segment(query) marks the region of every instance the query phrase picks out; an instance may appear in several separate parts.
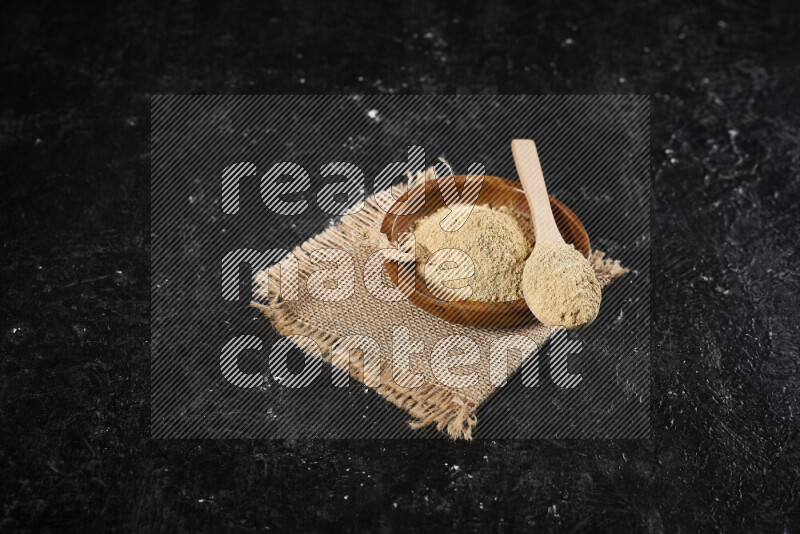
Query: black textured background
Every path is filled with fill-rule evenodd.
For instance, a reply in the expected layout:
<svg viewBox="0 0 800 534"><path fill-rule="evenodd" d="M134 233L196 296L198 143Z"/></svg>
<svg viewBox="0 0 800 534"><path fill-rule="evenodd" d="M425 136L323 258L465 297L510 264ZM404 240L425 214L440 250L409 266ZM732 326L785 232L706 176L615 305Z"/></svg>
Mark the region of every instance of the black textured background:
<svg viewBox="0 0 800 534"><path fill-rule="evenodd" d="M282 5L209 4L16 2L2 7L0 94L2 339L0 343L0 531L251 531L521 531L799 531L800 494L798 438L800 403L797 248L799 122L798 12L794 2L636 3L612 8L599 2L522 3L519 7L479 1L457 8L433 1L362 6L293 2ZM149 103L151 93L224 93L650 93L652 97L653 256L653 440L625 442L261 441L150 441L149 425Z"/></svg>

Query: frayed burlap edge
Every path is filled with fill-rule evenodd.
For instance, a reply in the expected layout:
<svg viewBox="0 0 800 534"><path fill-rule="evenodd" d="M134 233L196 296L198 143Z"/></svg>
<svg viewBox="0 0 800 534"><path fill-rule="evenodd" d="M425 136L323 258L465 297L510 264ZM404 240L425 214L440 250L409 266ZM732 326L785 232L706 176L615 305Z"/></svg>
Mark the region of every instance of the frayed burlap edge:
<svg viewBox="0 0 800 534"><path fill-rule="evenodd" d="M471 439L472 429L477 421L475 414L478 404L461 398L455 392L433 383L428 382L417 388L402 388L390 380L372 388L386 400L409 413L414 419L409 423L412 428L420 428L434 424L439 431L445 430L453 438ZM332 348L338 337L330 332L326 332L295 317L286 308L284 302L274 301L265 305L254 302L251 304L259 309L271 322L276 331L283 336L302 335L312 339L321 349L324 361L332 363ZM353 377L360 380L360 376L363 371L360 360L350 362L346 369Z"/></svg>
<svg viewBox="0 0 800 534"><path fill-rule="evenodd" d="M407 388L399 386L391 380L382 382L379 386L370 387L385 399L411 415L410 426L415 429L433 425L440 431L446 431L451 438L471 440L473 429L477 423L476 411L480 403L464 399L457 392L429 381L418 388ZM378 230L385 214L373 196L366 200L364 208L354 214L343 216L339 225L327 229L296 247L292 253L297 259L300 277L310 275L312 264L306 254L320 248L353 246L354 240L362 246L370 246L377 250L388 245L388 238ZM280 279L281 270L270 269L270 276L257 276L255 280L261 284L257 295L265 299L266 303L252 301L251 305L260 310L281 336L299 335L312 339L322 351L322 360L332 364L332 348L338 339L337 334L325 331L294 315L280 296ZM614 279L629 271L616 260L607 259L603 251L593 251L589 259L603 288ZM362 363L360 359L339 367L358 380L363 372ZM377 194L398 196L406 191L404 183ZM302 351L306 348L295 343ZM556 330L551 328L550 335Z"/></svg>

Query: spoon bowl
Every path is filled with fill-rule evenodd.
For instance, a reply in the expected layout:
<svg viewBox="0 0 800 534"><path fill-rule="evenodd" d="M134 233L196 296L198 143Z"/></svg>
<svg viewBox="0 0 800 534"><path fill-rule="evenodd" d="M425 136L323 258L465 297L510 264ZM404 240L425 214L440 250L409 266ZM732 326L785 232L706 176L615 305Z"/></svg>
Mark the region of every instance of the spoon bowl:
<svg viewBox="0 0 800 534"><path fill-rule="evenodd" d="M409 295L409 301L416 306L449 322L481 327L509 327L533 322L537 319L530 311L524 299L505 302L487 302L466 300L458 301L446 301L435 297L427 287L423 278L416 275L415 262L395 262L387 261L384 266L393 284L405 283L401 280L415 279L415 286ZM446 205L436 180L428 180L413 187L399 198L384 218L380 231L395 243L399 235L409 230L417 220L431 214ZM520 182L493 176L485 176L476 204L496 207L506 206L528 217L532 215ZM572 244L588 259L590 251L589 238L583 225L576 215L562 202L550 195L549 201L558 230L566 243ZM424 205L413 214L399 214L401 205L412 195L417 196L424 187ZM454 176L459 191L463 191L466 175ZM407 270L411 276L399 277L399 269Z"/></svg>

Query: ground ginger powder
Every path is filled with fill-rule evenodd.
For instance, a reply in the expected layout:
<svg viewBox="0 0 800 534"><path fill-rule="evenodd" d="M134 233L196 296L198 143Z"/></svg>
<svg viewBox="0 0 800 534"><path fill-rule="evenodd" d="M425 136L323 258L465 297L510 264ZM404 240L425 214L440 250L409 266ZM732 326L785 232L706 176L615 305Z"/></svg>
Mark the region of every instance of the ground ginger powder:
<svg viewBox="0 0 800 534"><path fill-rule="evenodd" d="M538 244L525 264L522 281L523 295L530 309L542 323L548 326L563 326L569 329L586 325L594 320L599 310L601 299L601 287L592 267L586 258L571 244L549 242L543 242Z"/></svg>
<svg viewBox="0 0 800 534"><path fill-rule="evenodd" d="M418 249L417 273L431 286L431 281L424 278L426 261L433 253L445 249L456 249L464 252L474 263L474 276L440 283L446 288L455 289L470 286L472 292L468 300L495 302L522 299L521 279L526 258L530 255L535 239L534 229L529 219L509 207L472 206L460 204L453 207L453 215L467 217L462 226L454 231L446 231L441 226L440 222L451 214L451 208L443 207L432 214L417 221L412 229Z"/></svg>

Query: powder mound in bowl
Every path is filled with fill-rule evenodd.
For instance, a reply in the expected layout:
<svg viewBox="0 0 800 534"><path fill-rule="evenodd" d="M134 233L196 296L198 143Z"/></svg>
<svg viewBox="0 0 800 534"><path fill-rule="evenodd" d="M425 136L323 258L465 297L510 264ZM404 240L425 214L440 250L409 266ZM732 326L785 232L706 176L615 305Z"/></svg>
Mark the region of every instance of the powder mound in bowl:
<svg viewBox="0 0 800 534"><path fill-rule="evenodd" d="M475 271L473 277L443 282L444 288L456 289L470 286L472 293L468 300L494 302L522 299L521 281L525 260L530 254L535 240L535 233L530 220L518 212L506 206L495 208L486 205L473 207L459 203L451 209L444 206L432 214L417 221L412 229L419 250L417 272L420 277L425 277L425 265L431 254L444 249L456 249L465 252L473 262ZM461 227L454 231L445 231L439 223L448 216L454 216L461 220L466 219ZM430 288L432 281L425 279ZM451 262L453 267L458 262Z"/></svg>
<svg viewBox="0 0 800 534"><path fill-rule="evenodd" d="M523 295L530 309L541 322L548 326L563 326L567 328L576 328L589 323L595 319L599 310L601 299L601 286L588 260L572 245L563 243L541 242L534 250L524 267L522 283Z"/></svg>

